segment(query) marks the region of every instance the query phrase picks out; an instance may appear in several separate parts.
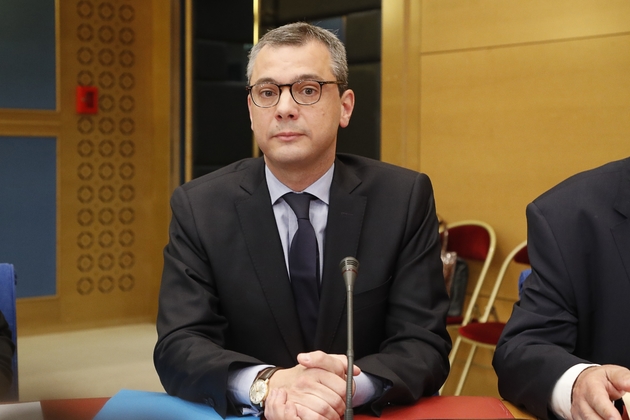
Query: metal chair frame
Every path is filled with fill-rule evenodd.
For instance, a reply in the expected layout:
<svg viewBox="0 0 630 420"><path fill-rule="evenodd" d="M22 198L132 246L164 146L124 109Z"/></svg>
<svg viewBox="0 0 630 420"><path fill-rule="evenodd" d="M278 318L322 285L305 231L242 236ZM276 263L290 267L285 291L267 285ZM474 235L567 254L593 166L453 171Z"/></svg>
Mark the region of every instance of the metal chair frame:
<svg viewBox="0 0 630 420"><path fill-rule="evenodd" d="M490 294L484 311L479 320L479 324L487 323L490 315L493 311L497 295L502 284L509 266L513 263L524 263L514 258L527 247L527 241L523 241L512 250L505 259L502 265L492 290ZM493 350L496 348L496 344L490 344L471 339L459 334L458 341L463 341L471 344L471 346L454 395L459 396L467 378L472 361L476 352L477 347L487 348ZM467 324L462 324L462 328Z"/></svg>
<svg viewBox="0 0 630 420"><path fill-rule="evenodd" d="M496 247L496 235L493 228L487 223L477 220L464 220L462 221L454 222L446 226L449 231L464 226L477 226L482 228L488 233L489 239L489 244L485 259L480 273L478 277L470 300L466 308L464 316L461 325L465 325L469 323L472 317L476 302L483 285L494 255ZM461 342L461 337L458 335L449 356L449 361L451 365L455 359ZM440 392L442 392L443 386Z"/></svg>

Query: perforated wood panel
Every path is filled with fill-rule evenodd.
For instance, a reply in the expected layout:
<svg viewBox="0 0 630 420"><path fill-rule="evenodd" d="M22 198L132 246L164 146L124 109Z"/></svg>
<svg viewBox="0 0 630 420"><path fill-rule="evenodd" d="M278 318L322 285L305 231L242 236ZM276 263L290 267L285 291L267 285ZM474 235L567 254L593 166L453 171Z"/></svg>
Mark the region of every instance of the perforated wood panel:
<svg viewBox="0 0 630 420"><path fill-rule="evenodd" d="M81 43L76 56L79 69L77 76L77 86L96 86L100 89L99 100L99 114L94 116L77 116L77 132L81 138L77 144L76 153L80 160L76 173L80 181L76 196L79 207L76 218L79 231L76 242L78 256L76 266L81 275L75 279L77 293L84 296L92 293L111 294L115 289L125 294L135 289L137 275L136 264L136 190L137 186L136 169L136 76L135 72L136 48L136 11L133 5L113 1L97 3L84 0L77 3L77 16L80 22L77 28L77 38Z"/></svg>

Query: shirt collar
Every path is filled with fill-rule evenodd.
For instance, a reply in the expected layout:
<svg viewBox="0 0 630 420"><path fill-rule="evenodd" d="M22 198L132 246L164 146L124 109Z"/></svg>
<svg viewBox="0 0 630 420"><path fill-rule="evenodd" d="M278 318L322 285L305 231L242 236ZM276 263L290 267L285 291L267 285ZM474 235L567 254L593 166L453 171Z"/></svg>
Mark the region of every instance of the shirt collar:
<svg viewBox="0 0 630 420"><path fill-rule="evenodd" d="M323 202L328 205L329 201L330 189L332 182L334 170L334 162L326 173L316 181L305 189L304 192L308 192ZM272 204L275 204L278 199L289 192L296 192L289 188L276 178L269 168L265 164L265 174L268 187Z"/></svg>

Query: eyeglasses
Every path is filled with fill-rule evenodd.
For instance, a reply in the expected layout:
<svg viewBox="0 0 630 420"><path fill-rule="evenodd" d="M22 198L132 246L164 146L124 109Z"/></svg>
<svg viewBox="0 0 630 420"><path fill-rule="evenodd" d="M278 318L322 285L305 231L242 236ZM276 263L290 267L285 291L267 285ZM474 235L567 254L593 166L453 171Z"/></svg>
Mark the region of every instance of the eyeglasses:
<svg viewBox="0 0 630 420"><path fill-rule="evenodd" d="M299 80L293 83L287 84L279 84L268 82L260 83L245 87L250 93L253 103L257 106L263 108L268 108L277 105L279 101L281 93L281 88L285 87L289 87L290 93L295 102L301 105L312 105L318 102L321 98L323 85L332 84L340 85L342 82L334 81Z"/></svg>

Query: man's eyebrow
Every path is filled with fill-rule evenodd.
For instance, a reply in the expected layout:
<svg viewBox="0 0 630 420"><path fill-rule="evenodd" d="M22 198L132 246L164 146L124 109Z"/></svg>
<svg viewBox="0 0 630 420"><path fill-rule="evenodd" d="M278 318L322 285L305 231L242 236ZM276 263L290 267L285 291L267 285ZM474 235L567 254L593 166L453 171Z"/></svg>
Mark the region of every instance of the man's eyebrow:
<svg viewBox="0 0 630 420"><path fill-rule="evenodd" d="M323 80L320 76L313 74L302 74L293 79L291 83L298 81L307 80ZM251 85L255 84L268 83L281 84L276 79L269 77L265 77L259 79L254 83Z"/></svg>
<svg viewBox="0 0 630 420"><path fill-rule="evenodd" d="M276 80L272 78L262 78L257 80L251 85L255 84L266 83L273 83L278 84Z"/></svg>
<svg viewBox="0 0 630 420"><path fill-rule="evenodd" d="M303 74L299 76L294 80L320 80L323 79L319 76L315 74Z"/></svg>

